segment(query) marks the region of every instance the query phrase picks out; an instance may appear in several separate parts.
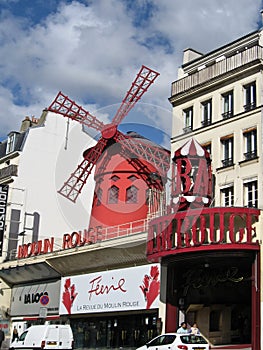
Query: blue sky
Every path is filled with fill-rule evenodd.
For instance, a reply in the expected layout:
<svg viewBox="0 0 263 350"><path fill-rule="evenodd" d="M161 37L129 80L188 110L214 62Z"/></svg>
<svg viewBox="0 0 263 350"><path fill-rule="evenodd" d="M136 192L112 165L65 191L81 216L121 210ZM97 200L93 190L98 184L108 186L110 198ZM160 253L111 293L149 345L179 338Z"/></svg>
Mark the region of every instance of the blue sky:
<svg viewBox="0 0 263 350"><path fill-rule="evenodd" d="M155 134L154 130L158 130L169 139L172 120L171 107L168 101L172 81L176 80L178 67L182 64L183 49L190 47L204 53L261 27L262 0L80 0L75 1L65 0L0 0L0 101L1 105L0 118L0 139L5 139L10 130L19 130L20 124L24 117L33 115L39 117L43 109L49 105L60 89L105 122L109 122L142 64L160 72L160 76L143 98L142 102L124 120L123 130L129 129L136 124L142 131L147 129L147 136Z"/></svg>

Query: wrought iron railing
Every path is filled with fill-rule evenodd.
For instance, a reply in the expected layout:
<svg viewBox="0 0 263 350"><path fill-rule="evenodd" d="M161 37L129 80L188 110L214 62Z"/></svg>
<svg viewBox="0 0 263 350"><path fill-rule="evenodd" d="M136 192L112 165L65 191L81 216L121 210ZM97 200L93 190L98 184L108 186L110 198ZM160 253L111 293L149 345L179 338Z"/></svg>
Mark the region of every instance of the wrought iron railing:
<svg viewBox="0 0 263 350"><path fill-rule="evenodd" d="M257 150L253 150L255 151L252 151L244 153L245 160L249 160L257 158Z"/></svg>

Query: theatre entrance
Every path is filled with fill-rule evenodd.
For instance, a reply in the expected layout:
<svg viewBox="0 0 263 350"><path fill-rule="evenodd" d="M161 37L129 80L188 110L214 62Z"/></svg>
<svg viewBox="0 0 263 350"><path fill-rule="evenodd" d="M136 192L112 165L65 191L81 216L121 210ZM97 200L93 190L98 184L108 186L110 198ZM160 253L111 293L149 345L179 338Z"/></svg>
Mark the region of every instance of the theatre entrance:
<svg viewBox="0 0 263 350"><path fill-rule="evenodd" d="M201 332L208 338L211 343L215 345L228 344L247 344L252 342L253 333L252 331L253 327L256 323L257 316L255 291L255 276L255 266L257 259L255 252L242 251L222 252L217 251L213 253L191 254L186 254L175 259L170 258L164 263L168 264L168 272L167 287L168 293L167 297L168 303L174 305L174 310L177 310L177 326L179 326L180 322L185 321L190 325L195 322L197 322Z"/></svg>

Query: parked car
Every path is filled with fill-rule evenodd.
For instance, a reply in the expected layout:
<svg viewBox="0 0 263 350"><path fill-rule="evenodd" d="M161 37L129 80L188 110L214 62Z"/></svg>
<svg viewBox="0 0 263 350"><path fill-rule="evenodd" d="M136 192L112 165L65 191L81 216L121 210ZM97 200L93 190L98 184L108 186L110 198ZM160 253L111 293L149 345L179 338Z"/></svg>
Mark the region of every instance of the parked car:
<svg viewBox="0 0 263 350"><path fill-rule="evenodd" d="M36 349L40 350L42 349L65 350L69 350L73 349L73 334L70 325L33 325L27 329L16 339L10 344L10 350L28 349L32 350Z"/></svg>
<svg viewBox="0 0 263 350"><path fill-rule="evenodd" d="M193 350L209 350L209 345L205 338L201 335L186 334L168 333L156 337L150 341L143 346L135 350Z"/></svg>

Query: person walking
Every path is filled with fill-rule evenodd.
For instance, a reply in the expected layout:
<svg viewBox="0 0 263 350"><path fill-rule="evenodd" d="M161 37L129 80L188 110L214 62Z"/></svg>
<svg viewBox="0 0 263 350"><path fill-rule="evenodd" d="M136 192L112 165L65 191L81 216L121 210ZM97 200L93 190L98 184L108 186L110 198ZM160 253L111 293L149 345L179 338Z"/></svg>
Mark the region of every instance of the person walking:
<svg viewBox="0 0 263 350"><path fill-rule="evenodd" d="M0 331L0 349L2 347L2 343L5 339L5 334L1 328Z"/></svg>
<svg viewBox="0 0 263 350"><path fill-rule="evenodd" d="M13 331L12 338L12 342L16 339L18 339L19 338L18 331L16 327L15 326Z"/></svg>

